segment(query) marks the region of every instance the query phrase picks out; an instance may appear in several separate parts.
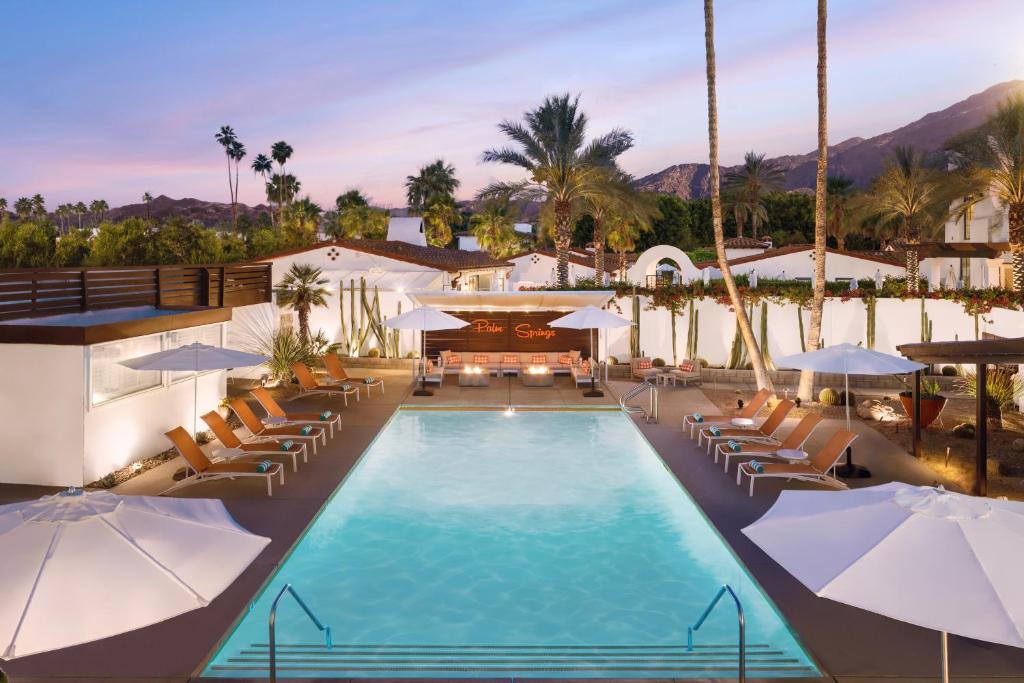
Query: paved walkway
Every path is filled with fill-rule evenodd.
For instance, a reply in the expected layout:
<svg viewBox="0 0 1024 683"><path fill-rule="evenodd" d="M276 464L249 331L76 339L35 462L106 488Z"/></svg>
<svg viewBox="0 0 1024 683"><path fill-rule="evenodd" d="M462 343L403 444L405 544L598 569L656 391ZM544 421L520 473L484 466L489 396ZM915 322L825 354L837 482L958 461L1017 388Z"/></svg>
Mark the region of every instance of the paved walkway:
<svg viewBox="0 0 1024 683"><path fill-rule="evenodd" d="M267 498L261 482L238 480L197 485L180 491L181 496L222 498L231 513L245 527L274 540L229 589L206 608L131 633L59 651L17 660L3 666L15 681L80 681L87 683L118 681L186 681L198 669L215 646L401 402L417 402L471 406L507 404L510 394L518 404L575 405L589 402L614 403L614 394L601 399L585 399L563 378L554 390L523 389L512 382L494 382L488 389L464 389L449 381L432 399L411 398L408 372L375 370L375 374L386 378L386 391L342 409L344 430L295 474L286 473L286 485ZM750 498L681 432L680 423L684 411L718 412L698 388L662 388L659 424L637 424L777 605L810 651L837 683L865 683L886 680L913 683L938 680L938 634L815 597L747 540L739 530L756 519L773 503L782 485L766 483ZM987 681L1024 681L1024 651L952 637L950 643L954 680ZM871 485L891 478L918 483L933 483L933 474L869 428L860 426L856 460L870 467L877 476L854 485ZM121 493L153 494L167 487L181 461L171 461L118 488ZM0 503L36 497L54 489L0 485ZM309 410L338 406L328 399L314 398L293 402L291 408ZM808 445L815 449L832 425L826 423ZM612 392L628 391L632 382L612 382ZM117 600L117 586L110 586L110 601Z"/></svg>

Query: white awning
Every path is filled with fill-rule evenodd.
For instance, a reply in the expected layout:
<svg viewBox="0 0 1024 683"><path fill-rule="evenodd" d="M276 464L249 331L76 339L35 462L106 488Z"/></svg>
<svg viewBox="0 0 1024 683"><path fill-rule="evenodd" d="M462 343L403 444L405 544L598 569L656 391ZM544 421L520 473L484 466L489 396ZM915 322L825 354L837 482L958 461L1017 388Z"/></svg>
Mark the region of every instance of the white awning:
<svg viewBox="0 0 1024 683"><path fill-rule="evenodd" d="M497 292L486 291L472 292L444 291L418 291L406 293L418 306L430 306L444 310L517 310L521 311L538 310L570 311L587 306L602 307L616 294L612 291L589 291L531 291Z"/></svg>
<svg viewBox="0 0 1024 683"><path fill-rule="evenodd" d="M378 269L368 270L348 270L328 271L324 274L333 280L337 279L343 286L348 287L354 282L355 286L359 286L360 278L365 278L367 287L372 290L375 286L382 291L405 291L421 289L433 286L439 286L443 274L436 270L387 271Z"/></svg>

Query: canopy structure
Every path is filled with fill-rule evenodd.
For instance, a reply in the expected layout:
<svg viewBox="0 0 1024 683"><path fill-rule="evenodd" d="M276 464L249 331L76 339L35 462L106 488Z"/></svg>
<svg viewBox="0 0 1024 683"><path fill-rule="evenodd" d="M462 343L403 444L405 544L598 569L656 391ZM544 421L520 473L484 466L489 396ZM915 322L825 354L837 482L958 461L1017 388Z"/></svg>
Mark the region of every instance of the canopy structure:
<svg viewBox="0 0 1024 683"><path fill-rule="evenodd" d="M203 371L227 369L259 365L267 361L267 357L226 348L216 347L195 342L178 348L166 350L122 361L119 364L134 370L145 371L193 371L194 394L193 401L193 436L197 433L198 393L198 373Z"/></svg>
<svg viewBox="0 0 1024 683"><path fill-rule="evenodd" d="M135 630L205 606L228 587L271 540L248 532L234 521L220 500L119 496L106 491L86 492L75 490L26 502L0 506L0 581L5 595L0 604L0 658L10 659L80 644Z"/></svg>
<svg viewBox="0 0 1024 683"><path fill-rule="evenodd" d="M998 337L973 341L922 342L901 345L896 348L906 357L924 363L933 364L976 365L976 390L975 445L976 449L974 495L987 495L987 430L988 408L987 386L988 380L988 365L1009 364L1024 364L1024 338L1002 339ZM915 457L921 457L920 392L920 372L915 374L913 389L914 398L912 450Z"/></svg>
<svg viewBox="0 0 1024 683"><path fill-rule="evenodd" d="M407 292L407 296L418 306L430 306L444 310L473 311L530 311L535 310L570 311L587 306L598 308L604 305L615 296L615 292L602 290L578 291L544 291L495 292L489 291L468 292L448 291L421 291Z"/></svg>
<svg viewBox="0 0 1024 683"><path fill-rule="evenodd" d="M946 633L1024 648L1024 590L1017 572L1024 560L1024 544L1013 542L1024 534L1024 503L982 499L931 487L918 487L896 482L879 486L838 492L783 491L774 506L760 519L742 532L816 595L930 629L942 632L943 680L948 680ZM846 528L850 533L835 534L835 528Z"/></svg>

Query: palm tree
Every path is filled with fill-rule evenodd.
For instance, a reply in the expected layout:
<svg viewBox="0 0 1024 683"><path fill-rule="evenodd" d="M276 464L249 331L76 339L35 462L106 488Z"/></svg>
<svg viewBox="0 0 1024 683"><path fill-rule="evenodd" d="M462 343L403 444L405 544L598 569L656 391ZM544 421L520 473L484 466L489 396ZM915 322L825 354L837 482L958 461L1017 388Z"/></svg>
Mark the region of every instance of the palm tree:
<svg viewBox="0 0 1024 683"><path fill-rule="evenodd" d="M290 207L290 215L301 226L307 231L311 229L315 231L319 224L323 211L319 205L312 201L310 197L306 196L299 200L294 202Z"/></svg>
<svg viewBox="0 0 1024 683"><path fill-rule="evenodd" d="M923 234L929 236L939 229L950 214L949 205L954 196L951 184L947 176L937 169L926 166L924 155L919 151L909 147L896 147L891 158L864 198L870 216L869 221L894 226L906 242L907 293L916 294L919 289L919 271L918 248Z"/></svg>
<svg viewBox="0 0 1024 683"><path fill-rule="evenodd" d="M22 219L27 218L32 214L33 208L33 204L31 199L27 197L21 197L14 202L14 210L17 216Z"/></svg>
<svg viewBox="0 0 1024 683"><path fill-rule="evenodd" d="M705 26L706 68L708 92L708 131L712 222L719 265L728 294L737 319L737 325L751 361L758 387L775 391L756 340L741 297L730 269L725 252L719 174L719 163L715 52L714 47L714 15L713 0L704 0Z"/></svg>
<svg viewBox="0 0 1024 683"><path fill-rule="evenodd" d="M273 168L273 161L265 155L261 153L256 156L251 164L251 168L255 174L261 177L265 186L267 185L269 176L272 172ZM270 213L272 224L274 223L274 214L272 208ZM273 207L273 199L268 196L269 204Z"/></svg>
<svg viewBox="0 0 1024 683"><path fill-rule="evenodd" d="M235 205L236 201L235 186L232 181L231 167L233 158L233 146L238 143L236 134L232 127L225 125L215 134L215 139L222 147L227 159L227 174L229 185L229 191L232 215L232 231L234 231L235 225Z"/></svg>
<svg viewBox="0 0 1024 683"><path fill-rule="evenodd" d="M514 231L515 217L513 216L510 203L500 199L494 199L486 202L480 211L472 216L470 220L471 230L478 244L494 258L505 258L519 251L519 242Z"/></svg>
<svg viewBox="0 0 1024 683"><path fill-rule="evenodd" d="M290 203L298 194L301 189L301 182L296 179L294 175L288 174L282 177L280 174L273 174L266 185L266 189L268 201L274 202L276 198L282 210L286 202Z"/></svg>
<svg viewBox="0 0 1024 683"><path fill-rule="evenodd" d="M284 141L278 141L271 146L271 156L279 165L278 177L287 177L285 171L285 164L291 157L294 151L292 147ZM278 187L279 211L279 218L283 219L283 209L285 202L286 187L283 184Z"/></svg>
<svg viewBox="0 0 1024 683"><path fill-rule="evenodd" d="M444 247L448 245L452 239L451 225L462 218L452 197L436 197L426 208L423 212L423 219L426 225L427 241L431 246Z"/></svg>
<svg viewBox="0 0 1024 683"><path fill-rule="evenodd" d="M278 307L291 307L298 315L300 340L304 347L308 346L310 338L309 321L310 310L314 307L322 307L327 305L326 298L330 291L325 287L330 281L323 276L321 269L307 264L293 263L275 290Z"/></svg>
<svg viewBox="0 0 1024 683"><path fill-rule="evenodd" d="M364 205L355 205L337 213L337 220L328 226L327 233L333 238L374 239L384 239L386 235L390 216L388 211Z"/></svg>
<svg viewBox="0 0 1024 683"><path fill-rule="evenodd" d="M848 236L856 231L856 225L853 219L851 208L851 200L853 196L853 180L841 175L827 177L826 200L826 218L827 234L836 239L837 249L845 250L845 241Z"/></svg>
<svg viewBox="0 0 1024 683"><path fill-rule="evenodd" d="M369 205L369 200L357 189L351 189L340 195L336 199L336 211L340 214L350 209L357 207L365 207Z"/></svg>
<svg viewBox="0 0 1024 683"><path fill-rule="evenodd" d="M6 222L8 218L8 199L0 197L0 225Z"/></svg>
<svg viewBox="0 0 1024 683"><path fill-rule="evenodd" d="M637 221L628 219L619 215L610 214L607 221L608 227L605 238L609 248L618 255L618 274L620 282L626 280L626 254L633 252L636 248L636 241L639 237L643 226Z"/></svg>
<svg viewBox="0 0 1024 683"><path fill-rule="evenodd" d="M97 225L104 219L105 212L110 208L105 200L93 200L89 206L89 211L94 214Z"/></svg>
<svg viewBox="0 0 1024 683"><path fill-rule="evenodd" d="M825 275L828 189L829 185L827 175L828 136L827 131L827 53L826 48L827 0L817 0L817 95L818 105L817 116L818 142L815 189L814 274L810 317L807 344L813 350L820 347L820 342L825 292ZM801 400L812 400L814 372L805 370L800 375L797 394ZM843 179L837 179L831 185L842 188L844 181L847 192L852 183Z"/></svg>
<svg viewBox="0 0 1024 683"><path fill-rule="evenodd" d="M242 142L235 140L227 151L230 161L234 162L235 167L234 186L232 196L232 232L237 232L237 212L238 194L239 172L240 163L246 155L246 150Z"/></svg>
<svg viewBox="0 0 1024 683"><path fill-rule="evenodd" d="M417 176L407 176L406 184L408 205L413 211L424 212L430 205L439 200L448 199L454 201L454 193L460 184L455 175L456 171L453 165L447 164L442 159L438 159L434 162L421 168Z"/></svg>
<svg viewBox="0 0 1024 683"><path fill-rule="evenodd" d="M636 223L641 231L649 229L651 221L657 214L656 204L652 199L653 195L638 192L632 185L632 177L617 170L606 175L603 190L584 199L581 204L583 212L591 217L593 222L593 240L595 281L602 283L605 272L605 224L611 216L620 221L631 221Z"/></svg>
<svg viewBox="0 0 1024 683"><path fill-rule="evenodd" d="M1012 267L1012 288L1018 292L1024 291L1024 97L1016 95L1003 102L985 124L975 131L955 138L948 146L959 153L958 161L969 173L969 180L976 190L966 194L969 198L958 211L963 215L985 195L992 195L1007 212L1008 238Z"/></svg>
<svg viewBox="0 0 1024 683"><path fill-rule="evenodd" d="M145 206L146 212L146 217L147 223L150 222L151 218L150 206L153 200L152 194L147 191L143 195L142 200Z"/></svg>
<svg viewBox="0 0 1024 683"><path fill-rule="evenodd" d="M31 199L32 205L31 213L36 218L40 220L45 219L47 214L45 206L45 201L41 194L36 193Z"/></svg>
<svg viewBox="0 0 1024 683"><path fill-rule="evenodd" d="M498 128L516 145L484 151L483 161L515 165L527 171L529 179L518 182L497 182L483 189L477 196L483 199L501 197L549 201L554 215L556 257L558 286L568 286L568 252L571 240L573 204L603 192L607 174L616 169L616 158L633 146L633 136L629 131L617 129L586 143L587 116L578 108L579 98L565 94L547 97L541 106L525 114L525 123L503 121Z"/></svg>
<svg viewBox="0 0 1024 683"><path fill-rule="evenodd" d="M759 229L767 220L767 211L762 199L765 193L782 190L786 176L776 161L765 159L765 154L760 154L750 151L745 154L744 162L739 168L726 172L723 187L732 204L737 226L737 236L742 238L744 222L750 217L752 237L757 240Z"/></svg>
<svg viewBox="0 0 1024 683"><path fill-rule="evenodd" d="M84 202L79 201L74 207L74 210L78 217L78 226L80 230L82 227L82 220L83 216L87 213L88 209Z"/></svg>

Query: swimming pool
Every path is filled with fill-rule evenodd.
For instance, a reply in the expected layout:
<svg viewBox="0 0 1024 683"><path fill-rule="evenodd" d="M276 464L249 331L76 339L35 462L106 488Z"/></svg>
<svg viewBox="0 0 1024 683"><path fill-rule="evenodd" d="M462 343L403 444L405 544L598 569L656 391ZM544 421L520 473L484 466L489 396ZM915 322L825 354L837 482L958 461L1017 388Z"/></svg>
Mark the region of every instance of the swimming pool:
<svg viewBox="0 0 1024 683"><path fill-rule="evenodd" d="M519 412L401 410L394 416L331 499L210 662L203 676L266 676L269 603L290 582L333 632L334 648L327 649L320 634L293 601L283 599L278 616L278 669L280 677L615 677L700 678L736 676L737 619L731 602L722 602L695 636L693 651L686 650L687 631L724 582L733 586L747 615L748 673L757 676L818 676L817 670L776 610L627 416L613 411Z"/></svg>

